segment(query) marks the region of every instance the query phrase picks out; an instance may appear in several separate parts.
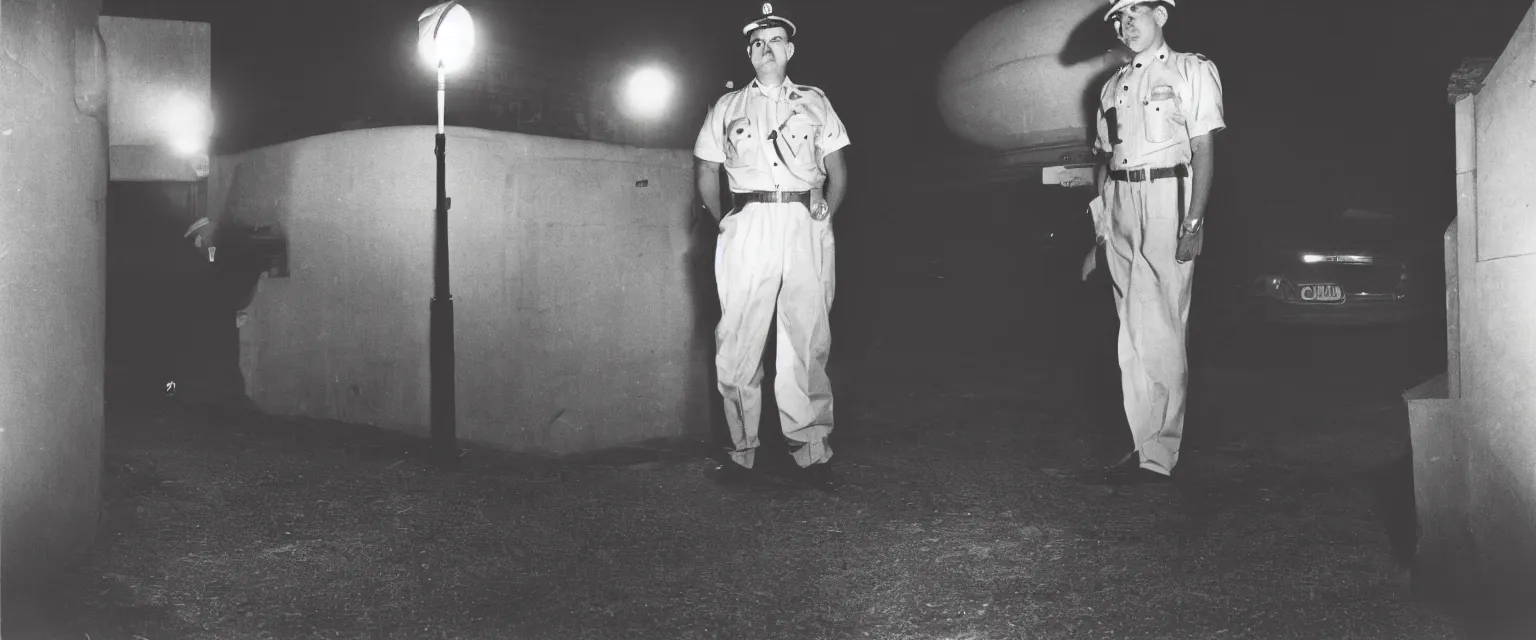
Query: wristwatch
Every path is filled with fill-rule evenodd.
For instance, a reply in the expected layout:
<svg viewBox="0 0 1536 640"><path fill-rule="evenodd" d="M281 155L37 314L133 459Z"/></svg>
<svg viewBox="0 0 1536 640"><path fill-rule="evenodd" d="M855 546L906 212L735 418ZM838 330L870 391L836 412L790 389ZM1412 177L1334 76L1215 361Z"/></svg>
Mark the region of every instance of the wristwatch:
<svg viewBox="0 0 1536 640"><path fill-rule="evenodd" d="M1195 219L1193 226L1187 222L1182 225L1183 229L1186 234L1193 234L1198 232L1203 225L1203 218Z"/></svg>

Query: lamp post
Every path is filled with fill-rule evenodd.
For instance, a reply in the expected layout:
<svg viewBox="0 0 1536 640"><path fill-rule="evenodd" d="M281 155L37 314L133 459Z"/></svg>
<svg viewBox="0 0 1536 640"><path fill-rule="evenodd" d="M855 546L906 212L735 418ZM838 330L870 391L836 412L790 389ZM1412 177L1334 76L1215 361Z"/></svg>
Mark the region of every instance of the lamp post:
<svg viewBox="0 0 1536 640"><path fill-rule="evenodd" d="M427 8L418 19L418 53L437 73L437 132L435 138L436 170L436 196L434 262L434 292L430 306L430 372L431 456L439 462L450 462L457 459L454 348L454 319L449 277L448 211L452 201L446 196L445 179L446 137L444 123L446 74L463 68L467 63L474 44L474 24L469 12L455 0Z"/></svg>

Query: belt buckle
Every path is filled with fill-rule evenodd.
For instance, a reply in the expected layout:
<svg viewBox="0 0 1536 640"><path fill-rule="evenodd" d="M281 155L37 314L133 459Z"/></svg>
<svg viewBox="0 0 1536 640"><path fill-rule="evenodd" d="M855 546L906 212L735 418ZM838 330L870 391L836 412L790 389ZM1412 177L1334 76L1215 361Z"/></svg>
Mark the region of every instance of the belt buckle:
<svg viewBox="0 0 1536 640"><path fill-rule="evenodd" d="M1131 182L1139 182L1148 181L1150 174L1148 169L1136 169L1128 171L1128 180Z"/></svg>

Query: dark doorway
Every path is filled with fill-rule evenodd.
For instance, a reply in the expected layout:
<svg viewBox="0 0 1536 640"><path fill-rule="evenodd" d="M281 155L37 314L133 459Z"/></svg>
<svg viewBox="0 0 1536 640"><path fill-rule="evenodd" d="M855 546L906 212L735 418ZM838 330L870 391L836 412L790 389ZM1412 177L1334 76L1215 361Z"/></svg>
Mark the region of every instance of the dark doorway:
<svg viewBox="0 0 1536 640"><path fill-rule="evenodd" d="M238 335L231 301L219 291L217 268L207 255L213 236L209 228L188 231L205 215L206 182L111 182L107 198L107 328L105 362L105 394L108 408L144 408L184 402L214 402L243 391L238 380Z"/></svg>

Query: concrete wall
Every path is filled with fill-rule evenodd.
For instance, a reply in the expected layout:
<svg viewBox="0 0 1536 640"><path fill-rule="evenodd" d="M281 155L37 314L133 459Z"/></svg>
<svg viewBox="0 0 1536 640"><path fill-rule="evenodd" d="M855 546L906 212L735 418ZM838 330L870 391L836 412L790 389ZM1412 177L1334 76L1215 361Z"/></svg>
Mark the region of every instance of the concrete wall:
<svg viewBox="0 0 1536 640"><path fill-rule="evenodd" d="M563 453L708 430L712 323L701 301L713 296L713 280L691 277L689 268L713 250L713 233L697 241L692 161L687 151L654 150L450 127L447 146L452 284L456 312L457 410L459 438L528 451ZM425 435L429 422L429 303L433 286L434 128L362 129L325 135L214 160L210 207L224 224L277 225L288 238L290 277L262 279L241 334L242 365L250 397L265 411L343 420Z"/></svg>
<svg viewBox="0 0 1536 640"><path fill-rule="evenodd" d="M1533 8L1489 74L1481 91L1457 103L1459 217L1447 235L1447 263L1450 363L1458 369L1448 373L1444 388L1410 400L1416 463L1415 476L1421 534L1418 556L1426 577L1486 603L1507 600L1528 604L1536 592L1536 489L1536 216L1536 184L1529 179L1536 167L1536 122L1529 117L1536 107L1536 50L1533 46L1536 12Z"/></svg>
<svg viewBox="0 0 1536 640"><path fill-rule="evenodd" d="M104 249L104 200L107 176L104 120L105 88L101 41L97 29L98 0L2 1L0 11L0 141L0 301L0 458L0 491L3 495L3 527L0 531L0 562L8 582L40 569L56 569L78 557L93 539L99 508L103 429Z"/></svg>

